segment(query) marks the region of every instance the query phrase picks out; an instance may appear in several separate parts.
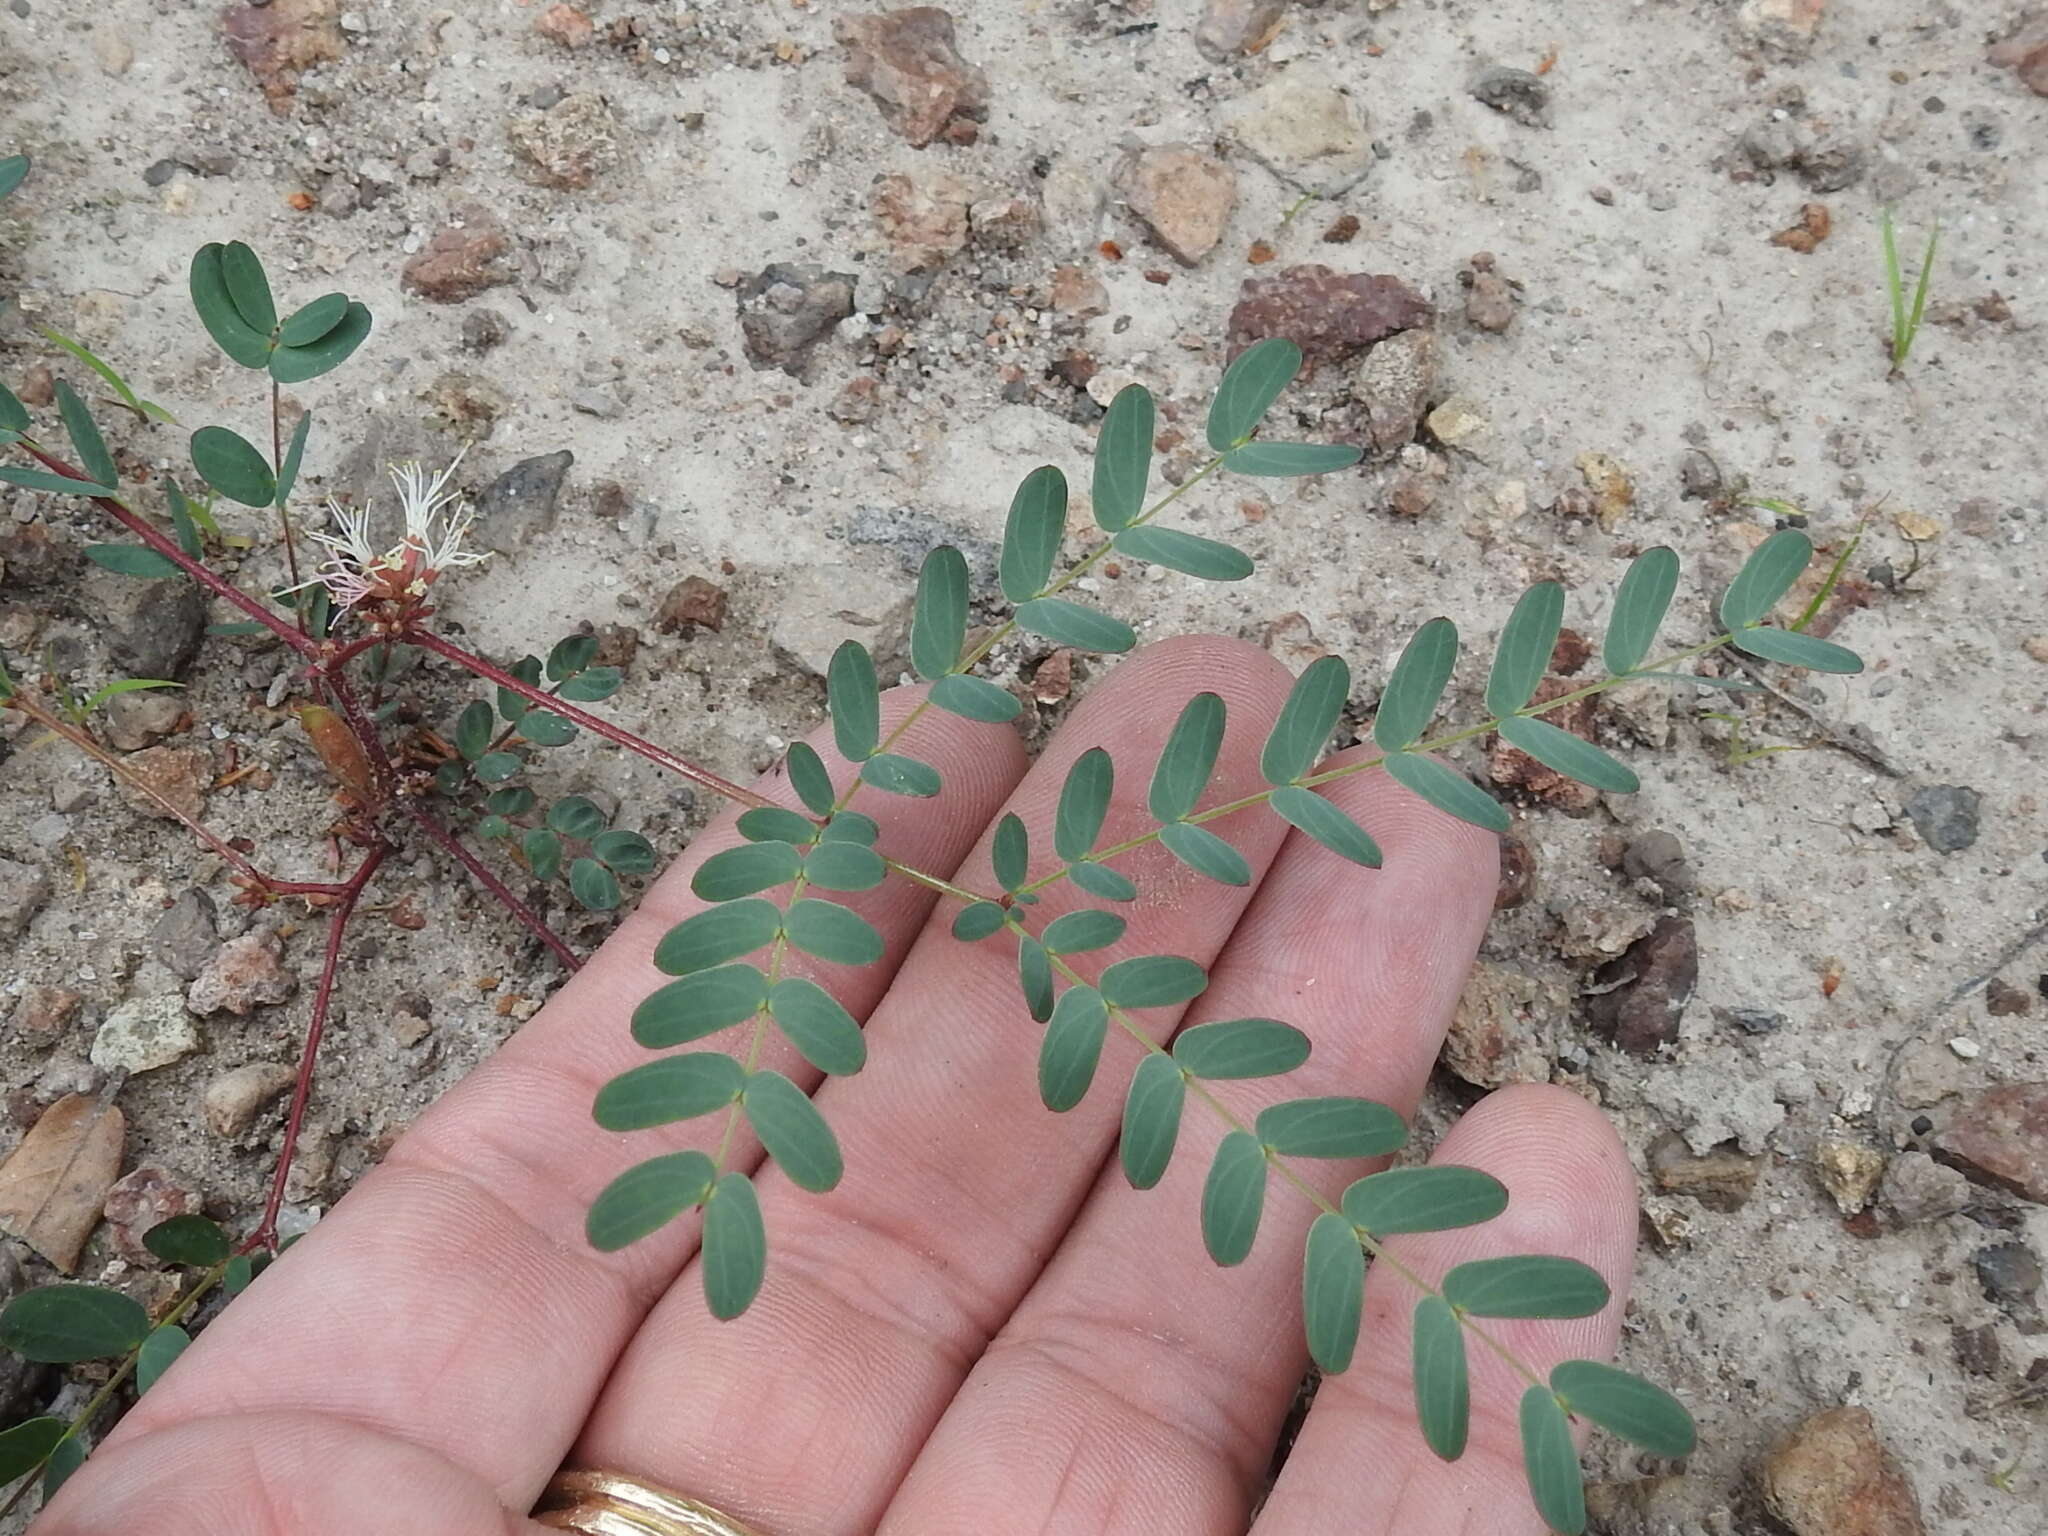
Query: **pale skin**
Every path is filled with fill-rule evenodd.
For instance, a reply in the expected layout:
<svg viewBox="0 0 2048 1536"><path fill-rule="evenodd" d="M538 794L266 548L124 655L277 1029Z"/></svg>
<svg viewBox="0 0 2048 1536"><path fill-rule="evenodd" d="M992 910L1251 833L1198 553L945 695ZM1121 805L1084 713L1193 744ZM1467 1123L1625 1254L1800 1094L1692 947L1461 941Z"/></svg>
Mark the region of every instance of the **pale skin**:
<svg viewBox="0 0 2048 1536"><path fill-rule="evenodd" d="M229 1307L74 1476L35 1528L36 1536L541 1536L526 1513L560 1464L612 1468L698 1497L774 1536L975 1533L1535 1536L1514 1423L1523 1378L1475 1343L1471 1446L1458 1464L1437 1461L1413 1426L1407 1320L1416 1292L1387 1265L1372 1269L1356 1363L1325 1384L1262 1510L1271 1452L1303 1368L1299 1255L1315 1206L1276 1181L1252 1256L1233 1271L1212 1265L1199 1239L1200 1186L1221 1122L1191 1101L1171 1170L1156 1190L1133 1192L1114 1161L1116 1121L1138 1045L1113 1033L1092 1091L1076 1110L1055 1116L1036 1097L1038 1030L1018 1000L1011 943L960 944L946 932L957 907L900 878L851 901L889 941L879 966L811 969L867 1026L869 1065L816 1093L846 1155L844 1182L823 1197L795 1189L739 1129L727 1162L755 1172L771 1246L766 1285L742 1319L717 1323L702 1302L694 1214L616 1255L593 1252L582 1235L588 1202L620 1170L660 1151L719 1145L723 1115L623 1138L597 1129L588 1108L598 1085L650 1057L627 1034L630 1009L664 979L648 959L661 933L695 910L690 870L738 837L728 814L696 840L598 954L508 1045L424 1116L305 1240ZM1182 953L1210 967L1210 990L1185 1008L1141 1015L1156 1039L1208 1018L1285 1017L1314 1040L1310 1062L1285 1078L1218 1085L1218 1098L1245 1117L1276 1098L1358 1093L1412 1113L1488 918L1497 878L1496 841L1367 772L1326 789L1380 840L1385 867L1368 872L1310 844L1261 807L1215 822L1255 870L1249 891L1196 879L1153 845L1121 862L1142 887L1126 938L1083 971L1130 953ZM1050 817L1066 766L1089 745L1107 746L1119 768L1106 841L1139 832L1150 764L1185 699L1206 688L1226 698L1231 725L1205 805L1259 789L1257 754L1289 681L1277 662L1237 641L1191 639L1157 644L1114 669L1033 765L1009 730L926 712L901 744L945 775L937 803L861 793L888 853L912 866L990 891L988 828L1008 808L1031 826L1035 874L1050 866ZM1481 1227L1394 1240L1400 1260L1430 1278L1469 1257L1549 1251L1593 1264L1614 1290L1604 1312L1579 1321L1499 1323L1493 1333L1532 1368L1612 1353L1630 1277L1636 1203L1628 1158L1599 1112L1562 1088L1520 1087L1492 1094L1449 1131L1433 1157L1487 1169L1512 1191L1507 1214ZM1296 1164L1330 1198L1375 1164ZM774 1039L761 1059L811 1088L818 1075ZM1064 881L1046 891L1045 917L1088 902ZM885 700L885 729L916 702L906 689ZM850 775L822 731L812 738L843 784ZM705 1046L746 1052L746 1028ZM774 775L761 792L796 803Z"/></svg>

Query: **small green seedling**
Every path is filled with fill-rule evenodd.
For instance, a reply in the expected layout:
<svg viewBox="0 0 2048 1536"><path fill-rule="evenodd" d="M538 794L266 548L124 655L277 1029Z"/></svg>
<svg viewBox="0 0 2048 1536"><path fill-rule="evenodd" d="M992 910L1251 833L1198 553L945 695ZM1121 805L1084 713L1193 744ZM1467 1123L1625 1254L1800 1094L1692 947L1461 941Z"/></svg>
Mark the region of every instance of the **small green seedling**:
<svg viewBox="0 0 2048 1536"><path fill-rule="evenodd" d="M1930 231L1923 254L1909 311L1899 260L1894 222L1890 208L1886 207L1881 212L1881 227L1887 286L1892 316L1890 378L1900 378L1923 319L1940 233L1938 224Z"/></svg>

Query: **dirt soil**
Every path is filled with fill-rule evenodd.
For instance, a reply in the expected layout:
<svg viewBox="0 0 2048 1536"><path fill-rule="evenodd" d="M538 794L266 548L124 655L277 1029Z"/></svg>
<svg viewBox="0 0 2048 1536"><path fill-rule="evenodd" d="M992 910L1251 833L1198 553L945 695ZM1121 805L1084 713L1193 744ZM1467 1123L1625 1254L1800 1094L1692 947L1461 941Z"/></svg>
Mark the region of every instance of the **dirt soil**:
<svg viewBox="0 0 2048 1536"><path fill-rule="evenodd" d="M1766 673L1776 693L1615 697L1582 723L1641 768L1640 795L1580 797L1480 742L1462 760L1515 807L1512 878L1420 1140L1496 1082L1553 1077L1607 1106L1640 1165L1646 1218L1624 1360L1684 1396L1703 1442L1680 1476L1601 1437L1589 1463L1609 1530L1699 1536L1770 1530L1759 1482L1772 1443L1817 1409L1867 1406L1935 1530L2029 1536L2048 1504L2042 1204L1958 1179L1926 1156L1991 1086L2046 1079L2048 566L2043 329L2048 54L2012 68L1987 56L2025 21L2017 4L1651 0L1602 19L1567 4L1225 4L1177 0L956 4L960 111L890 116L849 75L836 4L471 5L285 0L231 11L155 0L0 0L0 153L30 152L36 174L0 211L0 377L29 394L36 368L90 382L35 326L79 337L184 421L268 431L260 377L228 366L191 317L183 273L202 241L249 240L290 304L342 287L375 311L376 333L346 368L288 393L316 413L301 503L374 494L388 459L456 452L500 556L446 590L445 618L478 649L509 659L588 622L638 631L616 718L732 777L763 767L822 714L822 660L851 634L898 668L916 561L943 539L986 566L1014 482L1041 461L1084 472L1102 404L1133 378L1159 396L1168 476L1189 474L1240 286L1311 265L1400 278L1434 313L1376 348L1338 334L1280 408L1298 435L1371 446L1364 468L1320 481L1220 480L1185 498L1185 526L1244 546L1257 574L1219 587L1129 565L1088 585L1146 637L1206 628L1252 638L1295 668L1332 649L1354 662L1353 730L1415 623L1449 613L1483 654L1525 584L1561 578L1571 624L1594 639L1628 556L1663 542L1687 562L1667 639L1703 638L1714 594L1770 528L1799 519L1827 554L1864 530L1822 624L1871 663L1853 680ZM197 1019L197 1048L124 1084L125 1170L150 1164L216 1214L245 1222L260 1202L280 1123L274 1104L230 1136L209 1128L204 1096L232 1068L294 1059L320 925L231 909L221 863L120 794L104 771L12 722L0 734L0 1145L63 1093L104 1086L89 1048L122 1003L179 996L222 939L279 927L287 1001ZM393 868L351 949L290 1219L310 1222L434 1099L539 1006L558 970L437 857ZM279 873L319 877L329 786L286 706L283 653L246 638L206 638L169 715L133 705L118 721L128 743L177 750L208 815ZM0 488L0 650L10 671L89 689L177 646L178 615L78 558L108 527L80 504ZM673 851L710 807L587 739L554 754L543 788L588 792ZM1927 230L1941 226L1927 325L1892 379L1878 217L1894 207L1909 281ZM992 658L1041 733L1107 664L1022 640ZM132 470L187 470L182 430L107 422ZM282 575L257 514L223 508L224 529L259 538L235 573L251 589ZM557 495L488 490L515 463L573 453ZM470 691L436 669L406 686L443 726ZM81 1273L135 1281L103 1224ZM1451 718L1476 714L1485 667L1460 667ZM668 594L694 576L691 620L659 623ZM610 925L548 901L579 945Z"/></svg>

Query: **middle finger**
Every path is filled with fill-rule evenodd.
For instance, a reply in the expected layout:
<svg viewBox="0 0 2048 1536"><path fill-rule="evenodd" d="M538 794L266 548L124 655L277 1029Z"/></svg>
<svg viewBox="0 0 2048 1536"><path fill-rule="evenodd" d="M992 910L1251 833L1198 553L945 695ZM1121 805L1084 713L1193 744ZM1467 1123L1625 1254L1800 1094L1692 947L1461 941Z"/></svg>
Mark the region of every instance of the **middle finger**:
<svg viewBox="0 0 2048 1536"><path fill-rule="evenodd" d="M1104 1094L1057 1118L1039 1104L1034 1072L1040 1034L1018 998L1014 944L1001 937L967 947L944 932L954 913L939 912L867 1028L873 1057L860 1076L829 1082L817 1099L845 1151L845 1180L825 1198L799 1192L776 1170L757 1179L771 1248L767 1279L751 1310L731 1324L712 1320L690 1274L661 1302L626 1354L586 1428L578 1459L667 1483L782 1536L869 1530L968 1369L1054 1251L1114 1141L1119 1107ZM1257 754L1284 693L1285 673L1263 653L1237 642L1192 639L1159 645L1119 669L1075 714L1010 803L1046 851L1054 807L1067 768L1088 746L1107 745L1117 763L1117 791L1102 843L1152 825L1139 809L1157 751L1185 701L1203 689L1224 697L1230 725L1204 803L1234 799L1259 785ZM1217 824L1251 864L1253 885L1237 889L1191 875L1154 844L1120 861L1142 890L1120 944L1087 957L1090 970L1131 953L1178 953L1206 966L1221 949L1281 841L1277 817L1250 815ZM1088 902L1065 881L1049 888L1031 924ZM993 889L986 846L962 865L962 883ZM1167 1034L1179 1010L1157 1009L1145 1021ZM1128 1072L1130 1060L1105 1060L1105 1073ZM1053 866L1041 852L1033 874Z"/></svg>

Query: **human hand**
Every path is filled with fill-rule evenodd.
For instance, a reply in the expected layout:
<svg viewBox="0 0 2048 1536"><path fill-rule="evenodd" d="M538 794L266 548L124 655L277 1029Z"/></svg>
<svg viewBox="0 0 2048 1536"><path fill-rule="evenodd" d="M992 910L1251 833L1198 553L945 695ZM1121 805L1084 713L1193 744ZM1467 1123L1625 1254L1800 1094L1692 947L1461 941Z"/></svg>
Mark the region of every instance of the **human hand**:
<svg viewBox="0 0 2048 1536"><path fill-rule="evenodd" d="M55 1498L36 1536L542 1536L526 1514L560 1465L607 1468L683 1491L767 1533L1201 1533L1245 1530L1303 1369L1299 1252L1315 1207L1276 1187L1251 1257L1233 1271L1212 1265L1198 1235L1203 1172L1223 1127L1190 1106L1168 1175L1147 1193L1128 1187L1113 1158L1122 1091L1139 1048L1112 1032L1092 1094L1065 1116L1048 1113L1034 1090L1039 1033L1019 1002L1006 945L957 943L930 892L897 878L851 902L889 941L880 965L813 970L867 1026L868 1067L817 1090L847 1160L838 1189L809 1196L767 1164L755 1174L771 1247L766 1283L751 1309L732 1323L711 1319L700 1296L694 1215L617 1254L593 1251L582 1232L591 1196L629 1163L656 1151L717 1145L723 1116L622 1139L590 1119L597 1086L647 1058L625 1029L630 1010L663 979L649 961L656 939L696 909L689 872L738 837L729 815L700 836L608 943L505 1048L433 1108L335 1210L211 1325ZM1256 809L1217 823L1254 868L1246 890L1194 879L1155 845L1130 856L1143 893L1117 953L1183 953L1209 968L1210 989L1185 1009L1145 1015L1159 1036L1202 1019L1273 1013L1307 1031L1315 1050L1283 1092L1360 1094L1412 1113L1488 918L1497 877L1496 841L1369 772L1326 787L1382 844L1382 870L1348 865ZM1187 696L1206 688L1226 698L1231 722L1207 803L1258 788L1257 751L1287 689L1282 669L1242 643L1194 639L1159 644L1122 665L1082 704L1030 772L1012 732L927 713L905 743L946 777L939 801L863 797L892 857L988 887L988 826L1013 808L1043 846L1065 767L1089 745L1108 746L1122 771L1106 835L1140 827L1144 775ZM1254 1527L1257 1536L1372 1531L1530 1536L1543 1528L1524 1487L1515 1412L1523 1380L1489 1351L1473 1350L1471 1444L1456 1464L1433 1457L1412 1422L1406 1280L1375 1266L1354 1367L1326 1380ZM1563 1089L1497 1092L1449 1132L1435 1158L1484 1168L1512 1191L1507 1213L1487 1225L1391 1240L1401 1261L1430 1277L1465 1259L1532 1250L1570 1255L1602 1271L1614 1293L1602 1313L1574 1322L1502 1322L1492 1330L1533 1367L1611 1352L1629 1279L1636 1212L1629 1162L1599 1113ZM1245 1113L1282 1094L1276 1081L1221 1084L1218 1096ZM1367 1169L1333 1162L1300 1167L1328 1197ZM818 1074L773 1048L763 1060L809 1087ZM1045 915L1082 903L1065 882L1047 890ZM903 689L885 701L885 720L901 719L916 695ZM813 743L843 781L849 771L820 732ZM742 1132L728 1165L761 1161ZM796 803L779 776L762 792Z"/></svg>

